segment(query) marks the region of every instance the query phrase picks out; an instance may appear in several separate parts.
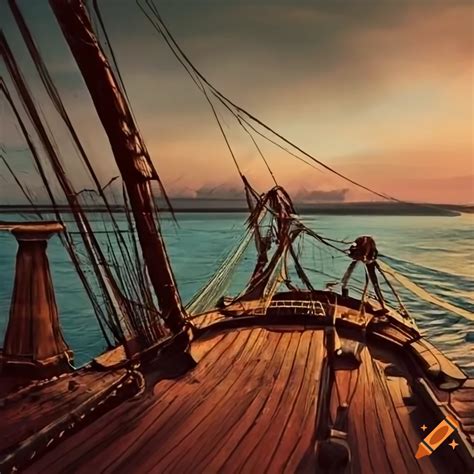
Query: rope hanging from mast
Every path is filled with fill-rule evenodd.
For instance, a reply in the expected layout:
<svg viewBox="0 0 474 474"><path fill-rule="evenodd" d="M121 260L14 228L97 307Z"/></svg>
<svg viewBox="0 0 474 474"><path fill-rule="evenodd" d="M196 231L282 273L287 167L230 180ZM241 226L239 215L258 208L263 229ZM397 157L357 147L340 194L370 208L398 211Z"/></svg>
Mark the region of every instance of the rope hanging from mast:
<svg viewBox="0 0 474 474"><path fill-rule="evenodd" d="M237 299L256 298L271 299L279 284L284 283L291 289L297 289L289 279L288 258L292 258L296 274L310 292L315 290L300 261L302 257L299 247L295 250L296 238L301 243L304 235L308 235L324 245L349 256L353 259L342 281L342 288L346 289L358 261L365 266L365 284L362 291L362 310L368 293L369 280L383 310L385 307L385 299L377 277L379 273L400 304L401 313L408 317L406 310L387 275L399 279L378 263L375 242L367 236L357 239L349 249L341 249L339 245L346 242L325 238L305 226L296 216L296 212L289 196L278 182L256 139L257 135L269 141L294 157L315 168L321 167L356 186L382 198L398 202L405 202L391 196L378 192L355 181L335 170L303 150L247 111L234 103L215 88L193 65L170 33L153 2L145 0L151 14L136 0L139 6L152 24L165 40L173 53L186 70L208 103L243 183L250 213L247 230L235 250L224 261L198 297L193 300L188 307L190 314L208 309L227 288L233 271L241 260L253 234L257 250L257 262L246 288ZM150 198L148 181L155 180L159 183L168 206L173 211L165 191L142 140L140 134L110 40L100 13L97 0L93 0L93 8L106 39L117 77L117 89L121 90L117 100L123 108L123 122L135 130L134 146L136 154L132 164L122 165L121 171L131 171L147 183L138 194L140 205ZM215 100L229 111L243 130L247 133L269 173L275 185L268 193L260 194L254 190L243 173L219 115ZM139 296L140 304L130 297L131 293L124 297L113 280L112 274L105 267L105 256L90 237L87 241L92 247L100 272L109 275L107 285L118 288L113 291L127 312L133 312L132 304L140 308L152 317L159 316L150 293L146 291L148 282L136 266L134 278L122 268L113 249L114 245L107 232L108 246L116 276L122 287L131 288ZM44 85L57 111L66 124L82 159L86 165L97 189L93 191L99 194L110 212L108 201L91 165L74 129L56 88L27 29L13 0L9 1ZM140 261L134 235L133 215L137 220L136 212L130 214L129 201L138 195L130 193L130 180L124 186L124 200L127 213L127 221L134 245L130 254L120 232L122 257L133 269L133 264ZM77 193L65 184L63 188L78 212L77 217L81 235L93 234L81 212L77 200L81 192ZM130 321L133 330L144 335L150 341L156 339L155 329L142 317ZM180 307L176 321L169 321L172 330L180 330L184 321L185 311ZM75 6L80 10L78 17L87 20L81 0L74 0ZM67 21L59 11L59 0L51 0L52 7L57 8L59 21ZM152 225L152 221L147 220L140 235ZM91 42L103 54L96 40L93 36ZM156 212L156 207L152 201L149 214ZM264 229L263 223L268 217L271 223ZM55 165L61 177L60 161ZM171 284L176 292L176 286L171 274ZM165 249L162 258L168 263ZM130 206L136 211L136 202ZM169 316L165 307L165 319ZM153 280L156 287L156 274Z"/></svg>
<svg viewBox="0 0 474 474"><path fill-rule="evenodd" d="M404 202L397 198L377 191L351 178L336 170L314 156L304 150L279 133L245 109L241 107L231 100L221 92L211 83L207 79L197 68L192 62L176 40L165 23L154 1L152 0L145 0L148 11L140 1L136 0L138 6L155 29L163 38L173 54L200 89L206 96L209 101L208 93L204 91L207 87L210 92L235 118L242 126L242 122L246 124L255 131L255 125L259 126L309 160L342 179L378 197L400 203ZM262 137L267 138L264 134L259 133ZM246 133L251 133L247 129Z"/></svg>
<svg viewBox="0 0 474 474"><path fill-rule="evenodd" d="M154 306L148 287L147 276L143 269L139 258L133 258L112 211L108 200L105 194L105 190L116 178L112 178L104 187L100 184L94 169L64 106L59 93L52 79L20 10L14 0L9 0L10 7L43 84L56 110L65 124L81 159L84 163L95 187L92 191L100 197L107 210L109 220L112 224L116 245L113 246L108 233L107 237L109 254L114 262L113 266L121 283L121 290L114 290L117 299L123 301L122 308L126 308L126 315L122 312L122 318L130 319L130 324L123 321L127 329L144 327L139 321L147 321L147 327L157 327L155 319L158 312ZM87 234L97 254L98 263L105 271L106 259L98 243L94 238L93 233L88 229ZM114 246L118 246L122 260L127 268L126 277L124 277L115 254ZM147 312L130 303L133 299L147 302L148 308L154 308ZM112 315L114 311L112 300L106 291L103 291L105 300L108 306L107 313ZM115 287L114 283L105 285L101 284L102 288ZM113 277L109 273L106 278L111 282ZM76 198L85 190L75 193ZM155 342L157 338L153 337L150 343ZM121 341L126 337L122 334ZM93 268L96 263L92 261Z"/></svg>
<svg viewBox="0 0 474 474"><path fill-rule="evenodd" d="M319 170L318 166L355 186L383 199L401 203L423 207L431 207L404 201L371 188L345 175L326 164L289 140L252 114L232 101L211 84L206 78L194 65L175 39L161 16L154 0L136 1L137 5L154 28L158 32L197 87L205 97L217 122L238 172L243 182L250 211L249 222L253 229L257 243L258 256L262 261L257 264L253 277L262 271L260 267L268 267L268 260L269 242L277 244L277 252L286 256L288 250L296 259L296 270L302 280L305 281L304 268L299 262L296 254L290 250L287 243L285 249L278 250L278 244L285 240L292 241L289 236L292 225L287 225L285 214L279 213L284 206L277 212L265 198L266 194L260 195L254 191L243 174L219 118L213 99L215 99L230 112L237 122L250 137L258 153L264 162L277 188L277 181L253 134L254 133L277 146L292 156L312 167ZM384 280L399 302L402 312L407 313L398 295L376 260L366 263L366 277L371 280L377 297L383 306L383 296L378 280L376 271L382 275ZM262 236L259 226L252 217L259 215L258 211L254 213L257 207L264 205L276 219L275 241L271 242L271 231ZM337 244L346 244L346 242L333 239L324 238L298 221L299 230L294 229L295 234L308 234L323 244L346 255L351 251L342 249ZM94 0L94 6L98 12L97 0ZM364 286L363 294L368 291Z"/></svg>
<svg viewBox="0 0 474 474"><path fill-rule="evenodd" d="M90 18L82 0L72 0L66 3L59 0L50 0L50 4L61 28L65 33L65 38L81 72L110 143L116 163L122 176L130 203L145 264L166 324L172 332L177 333L183 328L185 311L180 297L156 216L156 206L150 182L155 181L163 187L130 109L108 60L93 31Z"/></svg>
<svg viewBox="0 0 474 474"><path fill-rule="evenodd" d="M0 31L0 53L13 80L19 96L28 115L41 141L53 170L64 193L84 242L87 252L90 258L99 283L103 292L107 297L109 319L110 327L116 339L123 342L123 332L120 327L119 315L110 290L114 287L109 275L104 273L98 262L100 262L100 249L90 227L89 223L83 211L77 202L76 193L63 168L56 149L51 140L41 120L37 109L21 72L18 67L4 35ZM74 253L70 252L76 267L80 266ZM35 159L39 170L43 168L39 165L40 161L36 154ZM47 182L46 174L42 173L43 180ZM73 243L69 241L67 246L72 247ZM114 295L120 299L119 291ZM48 191L50 198L54 195ZM4 93L8 99L8 92ZM55 203L54 196L52 202Z"/></svg>
<svg viewBox="0 0 474 474"><path fill-rule="evenodd" d="M303 149L247 110L237 104L216 88L199 70L192 62L173 35L159 12L154 0L145 0L145 4L140 0L135 0L137 5L156 31L161 35L173 54L194 82L202 92L207 88L212 96L217 100L231 113L246 132L251 133L242 125L245 124L258 135L297 159L316 170L321 171L316 165L351 184L379 198L401 204L423 208L440 210L440 206L410 202L377 190L345 175ZM257 127L261 128L264 132L260 131Z"/></svg>

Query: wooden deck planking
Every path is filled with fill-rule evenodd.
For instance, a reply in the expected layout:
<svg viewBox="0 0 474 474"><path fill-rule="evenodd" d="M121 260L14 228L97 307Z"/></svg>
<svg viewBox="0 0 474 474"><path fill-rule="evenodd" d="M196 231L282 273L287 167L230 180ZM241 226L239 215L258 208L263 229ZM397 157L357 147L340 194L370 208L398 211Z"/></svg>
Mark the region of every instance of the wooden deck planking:
<svg viewBox="0 0 474 474"><path fill-rule="evenodd" d="M274 425L270 425L254 453L254 457L249 456L247 463L250 472L265 470L269 472L293 472L292 465L297 465L308 449L312 449L314 443L313 436L316 419L316 408L322 362L325 351L324 347L323 332L304 331L301 336L292 371L295 375L294 380L290 379L284 389L278 409L273 417Z"/></svg>
<svg viewBox="0 0 474 474"><path fill-rule="evenodd" d="M119 370L111 372L86 371L69 374L43 386L32 388L21 398L12 397L6 400L0 410L1 427L0 444L0 452L4 452L36 433L51 423L65 415L95 394L106 388L126 374L126 370ZM27 424L23 420L28 420Z"/></svg>
<svg viewBox="0 0 474 474"><path fill-rule="evenodd" d="M335 418L339 397L343 403L352 397L349 406L348 440L351 446L352 464L352 472L369 473L389 472L400 473L406 473L435 472L430 466L429 462L421 468L414 456L417 445L421 438L419 434L417 439L410 443L405 434L405 428L399 418L397 407L406 410L402 395L406 390L400 386L405 380L398 377L386 377L384 369L387 364L374 359L366 347L361 353L361 366L353 371L343 370L335 370L335 385L333 389L331 404L331 415Z"/></svg>
<svg viewBox="0 0 474 474"><path fill-rule="evenodd" d="M233 427L234 433L229 433L236 443L227 446L223 443L219 449L220 453L213 456L206 470L215 467L219 470L234 472L241 469L241 464L257 445L262 442L261 438L272 419L277 408L281 393L288 384L300 344L301 332L293 333L272 333L273 338L280 337L279 349L275 354L274 364L266 370L268 374L268 383L261 386L260 400L255 400L256 402L246 414L247 431L239 433L237 430L239 425Z"/></svg>
<svg viewBox="0 0 474 474"><path fill-rule="evenodd" d="M215 350L208 353L209 357L202 360L195 370L183 378L179 384L174 381L169 381L165 384L160 383L155 386L154 393L160 402L152 407L147 414L146 429L138 428L139 436L131 434L132 444L123 455L123 459L114 461L113 466L117 469L125 468L127 462L131 460L129 456L130 452L144 462L149 461L143 457L160 455L165 449L164 445L166 440L171 436L169 432L184 424L186 428L182 432L186 433L189 428L189 420L198 409L213 395L216 390L221 390L221 385L229 374L233 377L238 376L238 371L233 369L239 364L245 364L249 362L253 353L252 348L263 341L260 337L261 330L251 331L240 331L235 339L235 333L228 333L227 339L232 338L232 342L225 351L221 351L221 345L217 345ZM159 445L158 453L151 441L156 438L163 441ZM133 465L137 462L132 460Z"/></svg>
<svg viewBox="0 0 474 474"><path fill-rule="evenodd" d="M298 416L304 415L314 427L314 419L306 412L315 402L314 395L317 391L318 369L320 363L323 339L322 331L283 333L252 329L226 334L233 339L234 352L223 357L221 352L205 365L206 356L193 371L176 381L161 381L154 389L153 403L141 401L144 411L132 409L133 416L121 419L134 403L128 403L106 415L85 430L76 434L32 466L32 472L57 472L74 468L75 473L93 470L109 472L129 472L133 469L143 472L152 470L180 472L182 466L215 464L236 467L231 463L225 464L229 443L235 432L234 427L247 423L255 433L254 443L237 444L240 460L244 451L253 448L258 437L273 437L268 428L275 416L281 418L286 426L291 426L290 432L301 427L287 419L288 414L282 403L295 403ZM308 448L297 439L291 440L296 444L291 451L300 452ZM313 379L306 377L309 359L315 372ZM293 393L292 382L288 380L292 373L296 384L303 389ZM224 337L208 355L212 355L226 341ZM224 380L217 380L216 366L223 372ZM308 398L307 390L312 381L316 382ZM191 387L195 393L182 393L186 386ZM134 420L132 429L126 426L128 420ZM241 349L240 356L234 351L238 345ZM275 440L284 443L289 441L283 438ZM270 463L273 452L267 454ZM282 425L278 438L285 430ZM213 401L221 395L220 403ZM202 377L201 383L195 383ZM177 406L172 410L173 403Z"/></svg>
<svg viewBox="0 0 474 474"><path fill-rule="evenodd" d="M228 337L228 333L223 333L216 335L214 334L209 337L205 337L201 338L199 344L192 344L190 349L190 353L195 361L199 363L214 349L214 347L221 343L222 339Z"/></svg>
<svg viewBox="0 0 474 474"><path fill-rule="evenodd" d="M261 382L262 393L267 386L267 382L272 385L272 390L266 391L253 398L252 402L237 422L233 425L232 429L227 431L226 435L222 437L219 444L215 447L214 452L210 453L206 460L195 467L196 471L205 467L208 472L217 472L223 468L226 462L231 456L242 444L249 434L254 430L259 418L265 411L266 405L277 384L281 383L282 378L288 377L288 373L284 374L285 361L289 353L291 339L297 336L290 333L282 334L278 344L274 356L274 370L266 371L265 378Z"/></svg>
<svg viewBox="0 0 474 474"><path fill-rule="evenodd" d="M266 384L270 383L270 369L278 350L281 335L276 338L272 334L265 342L254 361L247 365L246 370L242 371L239 378L230 390L226 391L225 396L214 406L214 396L207 407L203 405L199 408L198 419L204 414L205 419L197 425L197 429L189 438L188 448L184 457L179 449L184 447L175 444L173 455L168 457L168 459L162 458L161 462L153 466L157 471L166 470L174 472L183 472L189 465L198 466L207 463L214 451L218 451L222 445L222 438L232 431L253 403L261 397ZM200 444L199 440L206 437L206 433L210 433L206 440L205 444ZM270 336L270 332L265 335Z"/></svg>
<svg viewBox="0 0 474 474"><path fill-rule="evenodd" d="M184 422L194 408L198 407L202 400L206 398L221 381L227 371L231 369L233 361L237 358L250 338L250 331L234 331L226 334L219 344L204 357L195 369L177 381L167 380L159 382L154 388L152 397L145 397L117 408L92 424L89 429L79 432L41 460L39 466L55 472L59 472L64 465L73 467L80 472L82 468L87 472L89 465L98 470L106 469L110 464L121 462L122 458L129 457L165 429L171 423ZM170 390L177 382L179 386L179 397ZM252 340L256 339L260 331L254 331ZM192 396L198 392L197 398Z"/></svg>
<svg viewBox="0 0 474 474"><path fill-rule="evenodd" d="M213 311L200 315L191 319L191 323L197 328L205 328L210 325L217 322L224 320L226 317L221 312L217 311Z"/></svg>
<svg viewBox="0 0 474 474"><path fill-rule="evenodd" d="M451 394L450 395L450 404L459 420L461 424L461 428L465 433L472 446L474 446L474 386L466 385Z"/></svg>
<svg viewBox="0 0 474 474"><path fill-rule="evenodd" d="M336 419L337 409L339 405L345 404L349 405L353 394L354 394L357 387L359 374L359 370L337 369L334 374L334 383L332 389L330 405L330 415L332 423L334 423ZM351 436L351 444L352 442L351 452L352 462L351 462L353 474L357 474L360 473L359 466L361 465L359 451L356 447L357 440L354 434L353 428L349 423L351 414L351 409L349 406L348 419L348 435Z"/></svg>
<svg viewBox="0 0 474 474"><path fill-rule="evenodd" d="M314 428L316 424L317 416L317 408L321 376L322 363L326 352L323 343L323 334L319 333L319 339L313 336L311 351L309 355L308 372L304 379L305 386L300 390L299 397L294 409L295 415L292 416L287 425L280 443L277 447L269 468L269 472L287 472L291 473L299 470L305 457L312 454L314 447Z"/></svg>
<svg viewBox="0 0 474 474"><path fill-rule="evenodd" d="M138 430L143 429L144 417L161 400L147 395L139 399L126 402L109 413L95 421L89 428L64 441L58 448L44 457L40 463L40 468L60 472L62 464L68 466L81 465L80 458L87 459L94 467L109 462L106 457L101 457L102 450L106 450L108 445L114 438L118 438L115 454L110 459L115 459L127 446L127 442L132 443ZM219 357L233 345L239 347L235 343L239 335L237 332L229 335L220 346L220 351L215 351L214 356ZM201 370L208 364L212 365L216 362L213 357L211 361L206 360L196 367L197 371ZM103 435L107 430L109 437L105 440ZM165 380L161 383L168 387L169 381Z"/></svg>
<svg viewBox="0 0 474 474"><path fill-rule="evenodd" d="M384 441L384 445L391 467L391 472L397 473L415 473L419 472L416 460L410 451L408 454L403 450L408 447L399 441L399 432L400 426L392 422L395 418L393 412L395 408L390 403L389 396L386 392L382 391L381 396L375 397L376 412L379 420L380 431Z"/></svg>
<svg viewBox="0 0 474 474"><path fill-rule="evenodd" d="M376 359L372 359L373 370L379 387L377 391L379 395L376 399L377 412L378 412L384 441L389 457L391 461L394 473L411 473L432 472L430 468L422 469L415 457L417 444L421 439L421 436L415 444L409 442L406 435L398 414L399 410L405 412L411 411L413 401L407 399L407 395L411 393L407 385L407 379L401 376L387 376L386 371L387 365L382 363ZM401 361L396 365L400 367Z"/></svg>
<svg viewBox="0 0 474 474"><path fill-rule="evenodd" d="M365 378L365 383L361 382L364 387L363 409L363 424L366 434L370 462L374 473L387 472L385 473L393 472L386 445L386 441L382 430L379 416L386 417L386 411L380 412L376 411L377 401L383 405L385 402L379 379L375 371L374 362L367 347L363 349L361 356L362 362L361 369ZM360 470L363 471L362 465Z"/></svg>
<svg viewBox="0 0 474 474"><path fill-rule="evenodd" d="M243 452L247 455L243 456L240 449L236 450L234 454L235 460L229 460L229 464L233 470L248 472L253 472L257 466L263 470L270 461L273 449L279 441L281 431L286 422L286 417L290 411L302 383L311 341L312 332L308 331L309 332L297 333L297 339L294 349L287 358L291 368L289 372L289 376L285 385L281 384L275 392L275 395L269 404L268 409L268 415L272 421L271 423L260 423L252 436L247 437L250 445L251 443L251 449L245 449ZM238 465L243 461L242 466ZM285 409L281 410L284 405Z"/></svg>
<svg viewBox="0 0 474 474"><path fill-rule="evenodd" d="M365 368L362 367L363 362L356 372L354 386L349 403L348 438L351 447L352 457L358 462L352 462L355 473L375 474L370 460L370 456L367 441L367 432L364 424L365 396L364 384L365 378ZM365 349L361 353L361 360L363 360Z"/></svg>
<svg viewBox="0 0 474 474"><path fill-rule="evenodd" d="M194 384L201 384L200 379L205 373L203 393L205 397L207 383L212 381L218 366L217 361L224 356L231 361L241 348L246 336L238 331L218 338L219 343L214 351L214 344L204 341L205 350L200 351L202 358L199 364L182 386L182 393L178 396L164 398L160 396L161 392L167 393L174 384L175 380L164 380L155 386L155 397L148 396L134 401L105 417L91 431L92 437L86 433L81 441L81 448L77 453L80 462L80 456L84 456L92 462L95 467L107 467L110 463L119 462L121 458L116 459L117 451L123 455L129 450L133 450L147 435L152 426L160 427L164 422L164 418L175 415L177 411L183 412L186 407L181 405L183 399L188 402L192 401L188 396ZM111 439L117 439L118 447L106 457L102 455L109 450L110 439L104 439L102 430L111 430L109 434Z"/></svg>
<svg viewBox="0 0 474 474"><path fill-rule="evenodd" d="M421 431L421 426L426 424L430 430L435 427L440 420L436 419L431 411L426 407L421 399L416 395L412 393L413 401L409 404L400 403L400 393L403 393L404 387L406 383L406 379L400 376L400 379L388 377L384 379L384 383L387 385L394 411L391 411L394 426L398 426L397 433L397 438L401 445L404 452L409 454L405 458L406 461L416 462L416 467L412 467L412 472L429 473L427 474L445 472L448 465L450 472L463 474L463 467L460 463L457 455L452 456L451 452L451 448L445 445L439 447L435 453L428 457L424 457L417 460L415 455L419 442L429 433ZM398 359L395 364L402 369L408 380L411 376L409 369L405 366L404 362Z"/></svg>
<svg viewBox="0 0 474 474"><path fill-rule="evenodd" d="M232 370L226 370L220 382L206 398L200 397L200 403L187 417L176 422L172 421L168 429L160 435L160 449L156 451L152 448L139 451L141 457L145 454L141 468L145 471L153 469L159 472L166 472L171 470L175 472L181 472L180 464L191 465L199 463L212 449L213 444L222 435L226 425L233 423L236 416L240 416L242 412L241 406L246 403L248 397L256 396L258 392L259 373L255 369L259 357L265 358L275 352L275 346L269 343L268 339L260 330L250 331L251 336L247 345L243 347L241 357L235 360L232 365ZM122 470L125 465L119 465L117 469ZM207 437L206 442L202 444L203 436ZM175 391L180 392L179 386L175 386Z"/></svg>
<svg viewBox="0 0 474 474"><path fill-rule="evenodd" d="M134 472L209 472L301 472L315 460L313 454L317 403L322 364L325 354L323 329L309 330L277 331L260 328L249 328L206 335L192 343L191 352L199 364L179 379L157 381L142 397L122 404L64 442L31 466L29 472L85 472L129 473ZM333 419L339 402L349 401L348 438L351 448L352 462L350 468L352 473L427 473L444 472L444 455L416 460L414 454L423 435L419 428L430 415L422 408L420 400L408 400L410 375L406 365L391 354L389 358L407 376L387 375L388 361L364 347L361 353L361 366L354 370L336 370L331 400L331 411ZM451 403L462 411L471 400L471 388L454 392ZM455 473L460 465L455 459L452 465ZM406 405L416 402L417 408Z"/></svg>

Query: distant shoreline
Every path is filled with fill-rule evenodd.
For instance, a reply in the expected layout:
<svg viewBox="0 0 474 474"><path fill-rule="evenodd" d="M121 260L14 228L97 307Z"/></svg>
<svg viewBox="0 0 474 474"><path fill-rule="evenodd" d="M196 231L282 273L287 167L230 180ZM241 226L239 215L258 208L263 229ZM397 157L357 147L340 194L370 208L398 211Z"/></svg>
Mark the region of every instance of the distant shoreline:
<svg viewBox="0 0 474 474"><path fill-rule="evenodd" d="M297 211L302 214L327 215L353 215L412 216L458 216L462 213L474 214L474 206L469 205L439 204L423 204L372 202L355 202L351 203L305 203L295 204ZM248 213L248 207L240 200L180 199L172 199L174 213ZM50 205L39 205L34 208L28 205L0 205L0 214L27 213L55 213L55 208ZM108 211L104 206L83 206L84 211L91 213L103 213ZM125 208L120 205L113 205L110 210L114 213L125 213ZM70 212L69 206L59 205L56 210L63 213ZM162 203L158 203L159 208L166 213L170 211Z"/></svg>

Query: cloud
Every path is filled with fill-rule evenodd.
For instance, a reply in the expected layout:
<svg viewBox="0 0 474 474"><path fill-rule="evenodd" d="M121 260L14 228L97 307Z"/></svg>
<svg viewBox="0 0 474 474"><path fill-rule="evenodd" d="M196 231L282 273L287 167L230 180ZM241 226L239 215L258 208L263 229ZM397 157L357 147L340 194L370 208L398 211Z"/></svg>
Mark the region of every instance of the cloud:
<svg viewBox="0 0 474 474"><path fill-rule="evenodd" d="M338 189L326 191L320 190L313 190L309 191L305 189L302 189L294 194L293 198L295 202L307 203L322 202L344 202L349 191L348 189Z"/></svg>
<svg viewBox="0 0 474 474"><path fill-rule="evenodd" d="M229 200L240 200L245 199L245 194L243 188L233 187L219 185L214 187L212 186L204 186L200 188L195 191L195 198L200 199L206 199Z"/></svg>
<svg viewBox="0 0 474 474"><path fill-rule="evenodd" d="M174 198L180 198L204 200L220 200L241 201L245 201L245 193L242 187L229 185L206 185L194 190L190 188L174 188L170 191L170 195ZM348 193L349 189L317 190L310 190L302 188L296 190L292 193L292 197L295 202L304 203L327 202L344 202Z"/></svg>

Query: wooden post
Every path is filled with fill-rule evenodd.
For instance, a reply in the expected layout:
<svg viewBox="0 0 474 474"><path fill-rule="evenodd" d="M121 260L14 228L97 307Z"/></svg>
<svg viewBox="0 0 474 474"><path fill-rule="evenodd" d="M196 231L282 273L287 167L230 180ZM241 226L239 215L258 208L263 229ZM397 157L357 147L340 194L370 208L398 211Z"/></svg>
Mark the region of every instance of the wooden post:
<svg viewBox="0 0 474 474"><path fill-rule="evenodd" d="M9 318L1 360L4 371L34 379L53 376L70 370L69 362L72 358L72 352L65 342L60 328L58 314L46 250L48 239L54 234L64 230L63 226L56 222L47 222L43 223L27 223L2 225L3 230L8 230L16 237L18 244L14 285Z"/></svg>

